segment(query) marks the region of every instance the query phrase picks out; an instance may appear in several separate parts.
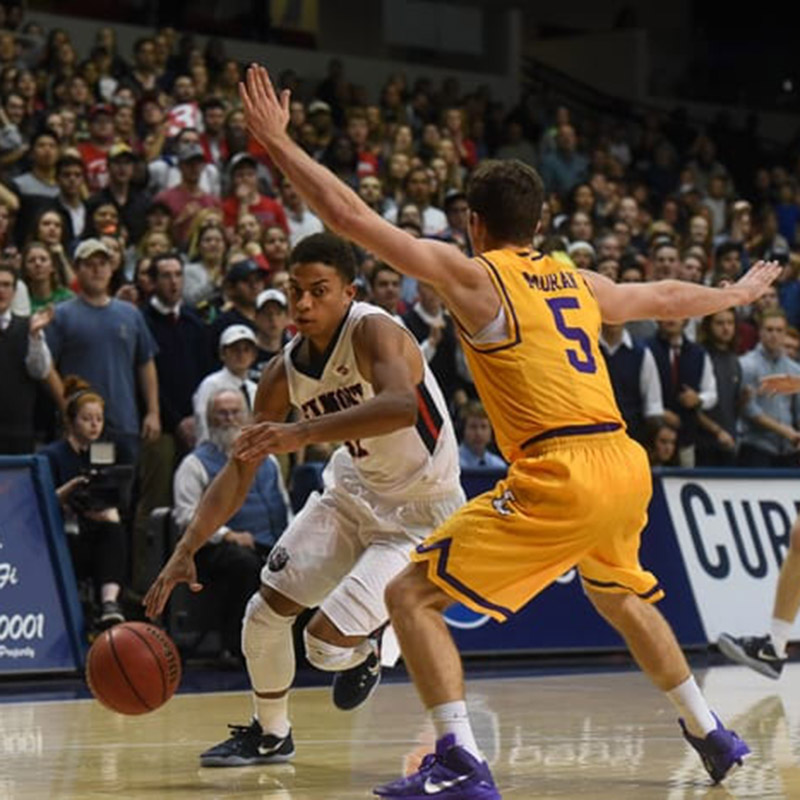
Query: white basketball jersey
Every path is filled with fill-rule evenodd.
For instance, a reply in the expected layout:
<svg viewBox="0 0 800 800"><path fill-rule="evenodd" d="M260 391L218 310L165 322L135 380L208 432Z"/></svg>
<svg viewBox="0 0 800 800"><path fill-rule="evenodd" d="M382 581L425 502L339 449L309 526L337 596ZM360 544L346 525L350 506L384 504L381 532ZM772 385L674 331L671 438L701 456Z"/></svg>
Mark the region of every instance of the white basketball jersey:
<svg viewBox="0 0 800 800"><path fill-rule="evenodd" d="M349 457L338 451L333 460L339 462L344 457L351 461L360 481L370 490L381 495L393 495L404 493L418 497L449 492L459 488L459 461L458 448L448 410L438 385L423 356L424 380L417 386L418 418L415 426L403 428L380 436L346 442L344 446ZM360 320L369 315L381 315L400 327L413 338L403 325L382 309L367 303L353 302L323 364L313 375L295 364L292 355L303 340L299 334L284 347L284 360L288 381L290 401L308 419L343 410L362 403L374 397L373 387L359 371L352 340L353 331Z"/></svg>

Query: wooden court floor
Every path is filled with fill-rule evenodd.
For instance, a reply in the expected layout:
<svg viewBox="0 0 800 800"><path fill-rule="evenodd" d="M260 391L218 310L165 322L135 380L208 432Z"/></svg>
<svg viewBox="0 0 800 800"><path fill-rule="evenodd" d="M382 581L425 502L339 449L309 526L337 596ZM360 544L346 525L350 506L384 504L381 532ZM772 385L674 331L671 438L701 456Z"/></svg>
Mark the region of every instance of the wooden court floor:
<svg viewBox="0 0 800 800"><path fill-rule="evenodd" d="M0 704L0 800L129 800L259 798L266 800L348 800L371 797L371 786L393 777L425 751L434 738L410 684L384 684L366 706L348 715L333 709L327 689L300 689L293 697L293 720L297 754L293 764L259 768L201 769L197 754L227 735L226 722L246 722L250 713L249 697L245 693L178 695L159 711L140 717L122 717L90 701ZM750 744L754 755L723 787L711 788L699 761L680 738L672 709L641 675L635 672L576 674L541 677L472 680L469 684L469 703L476 732L505 800L536 798L590 798L594 800L669 800L741 798L800 798L800 664L790 664L778 683L736 666L716 667L698 675L713 706Z"/></svg>

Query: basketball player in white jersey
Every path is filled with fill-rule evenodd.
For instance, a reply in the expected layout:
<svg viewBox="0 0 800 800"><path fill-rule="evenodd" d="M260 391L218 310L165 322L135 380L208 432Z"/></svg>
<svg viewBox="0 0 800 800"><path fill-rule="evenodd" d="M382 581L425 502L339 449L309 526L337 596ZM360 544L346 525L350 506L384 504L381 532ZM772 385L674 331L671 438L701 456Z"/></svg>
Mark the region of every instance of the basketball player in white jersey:
<svg viewBox="0 0 800 800"><path fill-rule="evenodd" d="M159 616L175 584L186 581L198 592L193 555L242 504L260 460L268 453L292 452L310 443L343 441L324 471L325 492L313 495L274 547L262 574L262 587L246 607L242 643L253 690L255 716L250 725L231 726L232 737L200 755L202 766L237 766L285 761L295 754L288 713L288 693L296 673L291 624L305 608L320 607L303 632L307 658L316 668L334 672L334 702L342 709L354 708L365 700L379 679L380 663L370 635L388 622L384 588L409 562L409 551L462 504L456 439L443 397L412 334L380 308L354 301L355 264L350 246L331 234L316 234L301 241L290 254L292 318L300 332L264 370L255 402L255 425L242 435L233 456L207 490L190 525L144 600L149 617ZM291 406L302 412L302 422L284 423Z"/></svg>

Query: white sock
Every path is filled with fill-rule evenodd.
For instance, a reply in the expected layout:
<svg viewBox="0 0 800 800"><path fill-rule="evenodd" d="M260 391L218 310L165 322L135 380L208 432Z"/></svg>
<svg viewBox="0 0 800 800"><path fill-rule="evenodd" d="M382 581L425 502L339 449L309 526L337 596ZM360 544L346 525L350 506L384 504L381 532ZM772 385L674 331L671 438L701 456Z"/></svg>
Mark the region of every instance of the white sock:
<svg viewBox="0 0 800 800"><path fill-rule="evenodd" d="M282 738L288 735L291 728L288 715L288 693L280 698L275 699L261 698L253 692L253 698L255 715L261 725L264 732Z"/></svg>
<svg viewBox="0 0 800 800"><path fill-rule="evenodd" d="M448 734L453 734L457 744L463 747L472 755L480 761L484 760L475 740L468 716L466 701L454 701L433 707L430 711L436 734L437 741Z"/></svg>
<svg viewBox="0 0 800 800"><path fill-rule="evenodd" d="M792 633L793 623L779 618L773 617L771 623L770 637L777 655L782 658L786 658L786 651L787 645Z"/></svg>
<svg viewBox="0 0 800 800"><path fill-rule="evenodd" d="M665 694L676 708L683 719L689 732L695 736L703 738L709 733L717 729L717 724L702 693L697 685L694 676L690 676L687 680Z"/></svg>

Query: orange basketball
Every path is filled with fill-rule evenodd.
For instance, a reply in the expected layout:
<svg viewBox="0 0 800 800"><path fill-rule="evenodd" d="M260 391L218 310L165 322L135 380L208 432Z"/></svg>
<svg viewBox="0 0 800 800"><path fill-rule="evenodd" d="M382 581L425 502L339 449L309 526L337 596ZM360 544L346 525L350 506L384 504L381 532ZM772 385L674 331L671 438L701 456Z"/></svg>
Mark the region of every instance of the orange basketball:
<svg viewBox="0 0 800 800"><path fill-rule="evenodd" d="M90 690L96 699L111 710L128 715L142 714L159 708L175 693L181 678L180 658L176 646L164 630L146 622L125 622L104 631L93 643L87 656L86 677Z"/></svg>

